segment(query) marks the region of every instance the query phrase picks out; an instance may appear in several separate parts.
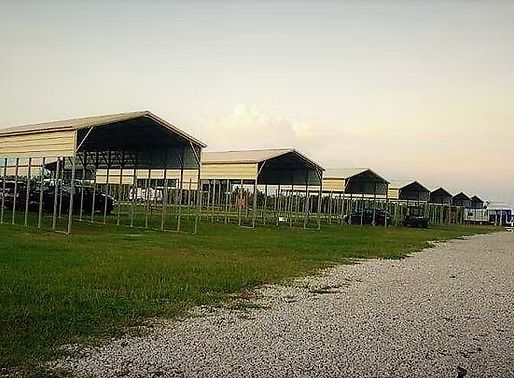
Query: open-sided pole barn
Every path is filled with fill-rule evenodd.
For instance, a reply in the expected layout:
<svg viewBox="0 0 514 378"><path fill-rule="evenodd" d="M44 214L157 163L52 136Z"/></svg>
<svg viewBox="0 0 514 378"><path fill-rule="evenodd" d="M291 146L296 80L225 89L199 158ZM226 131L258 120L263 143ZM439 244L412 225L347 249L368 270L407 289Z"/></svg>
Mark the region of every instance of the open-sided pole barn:
<svg viewBox="0 0 514 378"><path fill-rule="evenodd" d="M471 208L474 209L484 209L485 201L476 195L475 195L471 197Z"/></svg>
<svg viewBox="0 0 514 378"><path fill-rule="evenodd" d="M324 175L323 182L323 190L325 194L328 194L327 211L329 215L329 224L331 221L332 214L339 216L342 224L346 215L351 214L355 210L360 211L360 224L363 224L365 208L372 200L373 218L372 224L375 224L376 217L377 201L385 197L385 209L388 205L388 188L389 182L369 168L350 168L348 169L327 169ZM387 226L387 216L383 224ZM351 215L348 220L351 224ZM334 196L337 196L335 200L334 205Z"/></svg>
<svg viewBox="0 0 514 378"><path fill-rule="evenodd" d="M464 192L461 192L452 197L452 204L454 207L456 213L455 216L455 220L459 223L463 223L464 221L464 213L465 209L467 209L471 208L472 201L470 197L465 194Z"/></svg>
<svg viewBox="0 0 514 378"><path fill-rule="evenodd" d="M433 217L430 222L437 223L450 223L451 219L452 199L452 194L442 187L439 187L432 190L430 194L430 204L437 206L437 211L433 211ZM445 215L445 210L447 207L447 215Z"/></svg>
<svg viewBox="0 0 514 378"><path fill-rule="evenodd" d="M8 201L12 211L14 224L19 205L15 202L20 196L18 192L20 186L27 191L23 197L25 220L31 207L38 210L38 226L41 227L42 211L50 209L52 214L52 229L56 231L59 218L63 212L67 212L66 232L70 234L75 213L82 219L83 213L89 213L92 222L97 213L103 215L104 224L111 205L117 207L117 223L120 224L120 209L127 184L122 179L126 172L157 169L173 169L181 171L179 187L183 187L183 172L187 169L196 169L199 177L201 165L201 151L206 145L148 111L74 119L0 129L0 157L6 166L14 166L14 175L9 175L6 168L2 172L2 204ZM106 184L100 186L96 181L96 170L105 170L107 177ZM108 177L112 170L117 170L120 180L113 185ZM132 195L131 216L131 225L133 225L135 199ZM26 162L25 175L21 175L20 164L22 160ZM137 190L137 180L133 181L131 190L134 194ZM165 212L168 199L162 201L161 211ZM193 225L196 233L199 219L197 215ZM168 192L166 178L164 196ZM12 193L5 189L12 185ZM179 210L183 199L179 198ZM148 227L148 211L145 218ZM180 230L180 214L177 229ZM117 195L117 202L112 198Z"/></svg>
<svg viewBox="0 0 514 378"><path fill-rule="evenodd" d="M313 161L295 149L264 149L260 150L226 151L222 152L204 152L202 159L202 183L207 194L203 208L207 207L212 220L221 218L227 223L235 214L239 225L247 224L254 227L258 221L267 222L269 213L273 214L272 221L279 225L286 222L291 226L302 218L302 226L307 227L309 217L312 211L314 200L311 195L312 187L317 188L318 198L320 197L323 172L323 168ZM321 202L317 201L318 228ZM245 190L246 186L250 186L250 190Z"/></svg>
<svg viewBox="0 0 514 378"><path fill-rule="evenodd" d="M392 207L392 211L393 221L398 225L408 213L409 209L409 206L414 205L418 207L422 207L425 209L425 213L430 212L427 205L430 198L430 190L417 181L401 181L395 180L390 183L388 192Z"/></svg>

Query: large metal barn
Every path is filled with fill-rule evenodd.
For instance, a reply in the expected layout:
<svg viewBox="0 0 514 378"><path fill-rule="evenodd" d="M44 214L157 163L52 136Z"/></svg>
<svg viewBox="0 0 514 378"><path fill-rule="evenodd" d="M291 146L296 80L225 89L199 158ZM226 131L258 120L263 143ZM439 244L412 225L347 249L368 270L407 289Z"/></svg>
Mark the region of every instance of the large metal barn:
<svg viewBox="0 0 514 378"><path fill-rule="evenodd" d="M59 121L0 129L1 192L1 222L7 222L6 212L10 213L10 224L20 223L70 233L74 219L93 222L111 223L136 227L158 228L164 230L182 230L185 223L193 233L198 229L200 196L196 196L195 210L185 219L182 213L184 205L184 171L193 169L200 176L202 150L206 145L148 111L143 111ZM142 169L152 178L152 170L162 170L163 176L160 185L161 200L157 201L151 197L151 180L123 180L127 177L136 177ZM97 182L97 170L103 170L106 176L104 182ZM167 178L166 173L169 169L178 171L177 177ZM119 181L112 181L111 174Z"/></svg>
<svg viewBox="0 0 514 378"><path fill-rule="evenodd" d="M328 169L325 173L323 178L324 206L323 206L325 217L330 224L336 218L342 224L346 222L364 224L366 220L366 214L370 214L371 224L377 224L377 210L385 210L388 206L388 188L389 182L381 176L369 168L349 168L347 169ZM384 225L387 225L387 217L384 217Z"/></svg>
<svg viewBox="0 0 514 378"><path fill-rule="evenodd" d="M272 149L214 152L205 152L202 157L202 206L212 221L225 222L236 222L240 225L255 227L257 223L309 227L313 213L317 213L316 222L319 228L321 203L319 200L324 169L299 151L292 149Z"/></svg>

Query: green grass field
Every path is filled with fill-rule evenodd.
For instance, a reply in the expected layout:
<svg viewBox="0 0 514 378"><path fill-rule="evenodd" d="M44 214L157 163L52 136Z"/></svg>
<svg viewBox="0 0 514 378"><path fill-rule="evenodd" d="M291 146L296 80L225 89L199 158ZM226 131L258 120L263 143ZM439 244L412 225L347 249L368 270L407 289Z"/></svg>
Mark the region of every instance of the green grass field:
<svg viewBox="0 0 514 378"><path fill-rule="evenodd" d="M28 374L33 371L39 362L57 357L59 346L67 343L98 341L103 337L120 335L126 327L136 325L150 317L177 317L195 305L217 305L229 295L259 284L281 281L287 278L309 273L330 264L347 262L352 258L399 258L427 246L429 240L444 240L464 235L493 231L492 227L439 226L426 230L417 229L325 226L321 231L305 230L294 228L261 227L254 230L233 225L213 224L203 222L198 235L181 234L76 222L73 235L69 236L17 226L0 225L0 372L20 369Z"/></svg>

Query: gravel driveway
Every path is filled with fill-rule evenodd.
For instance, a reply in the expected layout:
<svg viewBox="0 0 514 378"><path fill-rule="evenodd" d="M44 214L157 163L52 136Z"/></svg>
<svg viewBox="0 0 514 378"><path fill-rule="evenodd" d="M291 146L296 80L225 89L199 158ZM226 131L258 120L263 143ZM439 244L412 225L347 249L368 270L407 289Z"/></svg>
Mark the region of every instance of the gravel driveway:
<svg viewBox="0 0 514 378"><path fill-rule="evenodd" d="M214 310L197 309L198 316L181 321L163 321L148 335L117 340L98 348L87 350L77 359L61 360L57 366L69 369L80 375L145 377L149 376L252 377L316 377L320 376L367 377L457 377L459 369L462 377L514 377L514 233L505 232L479 236L438 245L403 260L373 260L350 266L340 266L324 271L322 275L298 280L287 286L266 286L252 293L251 303L259 303L259 308Z"/></svg>

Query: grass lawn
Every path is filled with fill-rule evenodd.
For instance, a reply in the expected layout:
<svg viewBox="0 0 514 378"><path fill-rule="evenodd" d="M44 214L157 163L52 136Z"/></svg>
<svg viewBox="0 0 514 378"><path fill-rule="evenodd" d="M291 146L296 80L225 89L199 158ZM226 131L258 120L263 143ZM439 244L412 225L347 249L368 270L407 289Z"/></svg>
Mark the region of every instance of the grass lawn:
<svg viewBox="0 0 514 378"><path fill-rule="evenodd" d="M75 224L72 237L18 226L0 225L0 374L17 368L29 375L35 371L38 361L56 358L58 347L66 343L96 340L102 337L119 335L125 327L139 324L148 317L174 317L182 314L193 306L202 304L213 305L226 299L227 295L257 285L308 273L330 264L344 262L351 258L398 258L427 246L427 241L448 239L470 234L493 231L492 227L450 226L436 226L427 230L417 229L325 226L321 231L295 229L257 228L256 230L229 225L210 224L203 222L198 235L179 234L105 225Z"/></svg>

